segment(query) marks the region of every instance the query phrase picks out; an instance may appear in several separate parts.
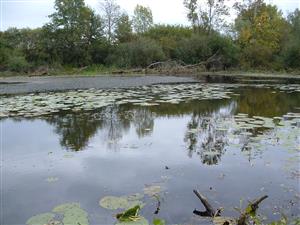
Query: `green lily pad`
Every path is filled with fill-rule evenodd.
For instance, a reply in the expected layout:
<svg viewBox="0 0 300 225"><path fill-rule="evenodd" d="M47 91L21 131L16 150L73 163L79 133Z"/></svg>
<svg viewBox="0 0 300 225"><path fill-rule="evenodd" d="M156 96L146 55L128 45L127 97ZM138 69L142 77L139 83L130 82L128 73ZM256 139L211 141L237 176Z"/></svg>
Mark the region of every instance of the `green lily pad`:
<svg viewBox="0 0 300 225"><path fill-rule="evenodd" d="M34 216L27 220L26 225L44 225L49 223L54 219L55 215L56 214L50 213L45 213L41 214Z"/></svg>
<svg viewBox="0 0 300 225"><path fill-rule="evenodd" d="M154 219L153 220L153 225L164 225L167 223L165 221L161 219L156 218Z"/></svg>
<svg viewBox="0 0 300 225"><path fill-rule="evenodd" d="M103 198L99 201L99 205L104 208L112 210L121 209L128 209L133 207L137 205L143 206L144 205L142 201L141 200L144 196L140 194L136 194L134 195L117 197L115 196L107 196Z"/></svg>
<svg viewBox="0 0 300 225"><path fill-rule="evenodd" d="M78 203L66 203L68 204L63 204L56 207L52 210L52 211L56 213L63 214L63 221L62 221L64 225L75 224L85 225L89 225L87 212L82 209Z"/></svg>

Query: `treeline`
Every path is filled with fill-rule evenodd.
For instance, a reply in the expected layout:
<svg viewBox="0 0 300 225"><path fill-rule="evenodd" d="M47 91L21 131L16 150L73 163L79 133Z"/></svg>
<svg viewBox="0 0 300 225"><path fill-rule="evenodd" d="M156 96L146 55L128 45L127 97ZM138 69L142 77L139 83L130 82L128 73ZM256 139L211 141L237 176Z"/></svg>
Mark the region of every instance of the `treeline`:
<svg viewBox="0 0 300 225"><path fill-rule="evenodd" d="M50 22L37 29L22 29L12 28L0 33L0 71L10 71L24 73L29 73L42 67L53 68L75 67L80 68L95 65L119 68L141 68L158 61L175 60L188 64L194 64L206 60L216 53L221 62L221 67L214 69L265 70L282 70L286 71L300 69L300 12L298 8L285 18L282 13L276 6L267 4L262 0L244 0L234 4L237 15L233 23L229 24L226 22L229 15L229 10L223 0L208 0L200 6L198 0L184 0L183 5L187 10L187 17L191 23L191 26L153 24L152 9L137 5L132 18L118 6L114 0L105 0L101 5L100 15L84 4L84 0L55 0L55 12L50 16Z"/></svg>

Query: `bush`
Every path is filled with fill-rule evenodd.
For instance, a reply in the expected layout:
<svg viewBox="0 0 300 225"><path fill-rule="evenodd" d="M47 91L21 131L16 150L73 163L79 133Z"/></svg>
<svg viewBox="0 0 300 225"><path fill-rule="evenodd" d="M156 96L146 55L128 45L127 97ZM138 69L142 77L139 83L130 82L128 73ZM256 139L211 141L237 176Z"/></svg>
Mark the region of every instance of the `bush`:
<svg viewBox="0 0 300 225"><path fill-rule="evenodd" d="M9 58L8 65L7 65L10 71L17 72L26 72L28 71L30 66L28 62L26 60L24 56L13 56Z"/></svg>
<svg viewBox="0 0 300 225"><path fill-rule="evenodd" d="M130 68L135 67L145 67L154 62L164 60L165 56L162 49L160 45L157 44L154 40L146 38L140 38L140 39L128 43L124 43L117 46L113 52L108 58L108 62L113 65L120 67Z"/></svg>
<svg viewBox="0 0 300 225"><path fill-rule="evenodd" d="M293 68L300 69L300 41L299 39L299 43L295 42L289 46L284 50L283 55L284 66L287 68Z"/></svg>
<svg viewBox="0 0 300 225"><path fill-rule="evenodd" d="M208 43L209 47L213 53L219 52L217 53L222 56L222 64L226 67L233 67L237 65L238 65L239 59L239 50L238 46L234 43L232 39L228 37L218 35L214 35L209 39Z"/></svg>
<svg viewBox="0 0 300 225"><path fill-rule="evenodd" d="M212 52L209 46L209 40L207 36L204 36L194 35L190 38L186 38L180 41L179 46L176 51L176 59L182 60L183 61L188 64L194 64L207 59L208 57L212 55Z"/></svg>

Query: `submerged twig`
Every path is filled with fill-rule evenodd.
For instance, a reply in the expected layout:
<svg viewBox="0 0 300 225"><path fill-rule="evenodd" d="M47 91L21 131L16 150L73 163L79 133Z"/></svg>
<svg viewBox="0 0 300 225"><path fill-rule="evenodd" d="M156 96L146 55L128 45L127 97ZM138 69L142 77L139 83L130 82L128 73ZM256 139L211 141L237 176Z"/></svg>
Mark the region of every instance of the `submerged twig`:
<svg viewBox="0 0 300 225"><path fill-rule="evenodd" d="M157 201L157 207L155 212L154 213L154 214L158 214L159 213L161 204L159 196L155 195L152 196L155 197Z"/></svg>

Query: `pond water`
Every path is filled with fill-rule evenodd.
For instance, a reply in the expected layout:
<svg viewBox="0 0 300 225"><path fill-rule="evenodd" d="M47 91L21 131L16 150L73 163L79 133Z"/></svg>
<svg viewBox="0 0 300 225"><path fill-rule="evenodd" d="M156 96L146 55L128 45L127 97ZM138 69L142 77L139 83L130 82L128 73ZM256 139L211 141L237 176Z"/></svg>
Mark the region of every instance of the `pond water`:
<svg viewBox="0 0 300 225"><path fill-rule="evenodd" d="M151 224L154 218L161 218L168 224L211 224L209 220L192 214L194 209L203 209L201 203L193 193L193 189L197 189L208 198L215 208L224 207L223 216L239 216L234 207L247 206L248 200L253 200L266 194L270 197L260 205L259 212L268 221L279 219L283 213L289 218L299 217L300 213L299 167L300 157L300 85L248 85L226 84L183 84L181 85L157 85L132 89L126 89L73 91L62 93L47 93L18 96L2 96L0 101L1 145L1 201L2 207L1 224L9 225L24 224L40 224L29 219L38 214L59 221L71 214L70 208L74 207L82 224L117 224L115 215L125 209L112 210L103 203L106 196L118 197L139 194L134 203L144 203L140 213ZM157 199L161 200L158 214L153 214L157 209ZM68 212L63 207L54 208L67 202Z"/></svg>

